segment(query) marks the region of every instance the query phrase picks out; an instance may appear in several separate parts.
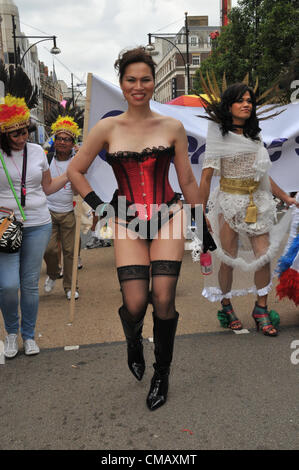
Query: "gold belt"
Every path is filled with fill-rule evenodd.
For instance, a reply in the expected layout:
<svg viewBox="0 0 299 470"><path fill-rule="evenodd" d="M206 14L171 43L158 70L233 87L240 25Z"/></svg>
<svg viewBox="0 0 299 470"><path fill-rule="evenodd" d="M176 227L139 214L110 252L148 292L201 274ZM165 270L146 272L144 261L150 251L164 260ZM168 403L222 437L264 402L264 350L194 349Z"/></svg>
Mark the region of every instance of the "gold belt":
<svg viewBox="0 0 299 470"><path fill-rule="evenodd" d="M251 178L247 179L235 178L227 178L221 177L220 182L220 190L226 192L233 194L241 194L245 195L248 194L250 199L249 206L248 204L245 220L246 223L256 223L257 219L257 208L253 200L253 192L259 187L259 182Z"/></svg>

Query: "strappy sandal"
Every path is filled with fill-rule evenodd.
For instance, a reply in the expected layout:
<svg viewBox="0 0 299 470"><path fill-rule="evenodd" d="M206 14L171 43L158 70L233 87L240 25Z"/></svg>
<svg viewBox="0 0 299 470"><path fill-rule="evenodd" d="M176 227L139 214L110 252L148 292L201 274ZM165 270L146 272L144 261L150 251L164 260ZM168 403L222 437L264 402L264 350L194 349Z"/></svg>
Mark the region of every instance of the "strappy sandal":
<svg viewBox="0 0 299 470"><path fill-rule="evenodd" d="M269 312L267 311L267 307L263 307L259 306L256 301L253 313L252 311L252 316L255 321L257 332L261 328L262 333L266 336L270 336L273 337L278 335L277 327L279 323L280 319L278 313L272 310Z"/></svg>
<svg viewBox="0 0 299 470"><path fill-rule="evenodd" d="M222 310L218 312L217 316L220 322L220 325L225 328L231 328L229 329L234 330L238 331L243 329L242 323L241 322L237 317L235 313L231 304L231 303L225 305L221 302L222 306Z"/></svg>

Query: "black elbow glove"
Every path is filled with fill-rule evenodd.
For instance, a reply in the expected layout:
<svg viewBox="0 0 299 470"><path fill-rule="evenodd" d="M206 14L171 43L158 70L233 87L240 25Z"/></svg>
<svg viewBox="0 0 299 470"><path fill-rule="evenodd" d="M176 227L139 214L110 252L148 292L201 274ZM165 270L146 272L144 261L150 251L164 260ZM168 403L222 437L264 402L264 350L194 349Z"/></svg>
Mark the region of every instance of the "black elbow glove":
<svg viewBox="0 0 299 470"><path fill-rule="evenodd" d="M86 195L84 199L85 202L95 211L98 206L102 204L103 204L103 202L97 195L94 191L92 191Z"/></svg>
<svg viewBox="0 0 299 470"><path fill-rule="evenodd" d="M217 245L216 245L212 236L208 230L205 216L203 214L203 251L204 253L208 251L213 251L217 249Z"/></svg>
<svg viewBox="0 0 299 470"><path fill-rule="evenodd" d="M213 251L217 249L217 245L216 245L212 236L208 230L205 216L203 213L203 235L202 246L202 250L205 254L208 251ZM195 220L195 208L191 208L191 215L194 220Z"/></svg>

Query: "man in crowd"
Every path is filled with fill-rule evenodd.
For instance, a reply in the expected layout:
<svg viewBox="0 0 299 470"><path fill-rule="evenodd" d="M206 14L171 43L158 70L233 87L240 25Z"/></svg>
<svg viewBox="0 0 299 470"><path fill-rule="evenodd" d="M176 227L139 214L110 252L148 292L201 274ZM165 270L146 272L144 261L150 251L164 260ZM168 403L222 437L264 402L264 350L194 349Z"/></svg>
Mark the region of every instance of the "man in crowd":
<svg viewBox="0 0 299 470"><path fill-rule="evenodd" d="M55 193L47 196L48 204L52 219L52 234L46 251L44 257L47 267L47 276L44 287L45 292L49 293L53 290L56 279L60 278L60 253L59 244L61 247L63 262L63 286L67 299L71 300L72 271L73 267L74 249L76 222L74 211L73 198L74 192L69 181L62 189ZM54 153L48 153L48 160L52 177L58 176L66 172L68 166L75 153L74 148L77 139L80 134L80 130L77 124L71 116L60 116L51 126L54 136ZM75 299L79 298L78 286L76 286Z"/></svg>

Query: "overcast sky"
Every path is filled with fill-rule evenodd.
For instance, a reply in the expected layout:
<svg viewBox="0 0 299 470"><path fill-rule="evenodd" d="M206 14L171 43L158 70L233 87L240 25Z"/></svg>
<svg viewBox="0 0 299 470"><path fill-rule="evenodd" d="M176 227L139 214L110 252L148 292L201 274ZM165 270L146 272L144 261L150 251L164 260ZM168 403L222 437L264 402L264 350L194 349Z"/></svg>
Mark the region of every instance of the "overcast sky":
<svg viewBox="0 0 299 470"><path fill-rule="evenodd" d="M184 12L188 11L188 15L208 15L210 26L220 26L220 0L86 0L82 1L70 0L14 0L19 9L21 29L26 35L57 35L57 45L61 50L61 54L54 56L54 61L57 78L62 79L70 86L71 80L71 71L74 75L74 84L85 81L89 71L117 85L117 78L113 66L115 60L122 49L139 45L146 45L149 32L154 33L177 32L184 24ZM53 45L47 41L38 45L39 58L52 70L53 58L49 51ZM237 0L232 0L233 7L237 4Z"/></svg>

